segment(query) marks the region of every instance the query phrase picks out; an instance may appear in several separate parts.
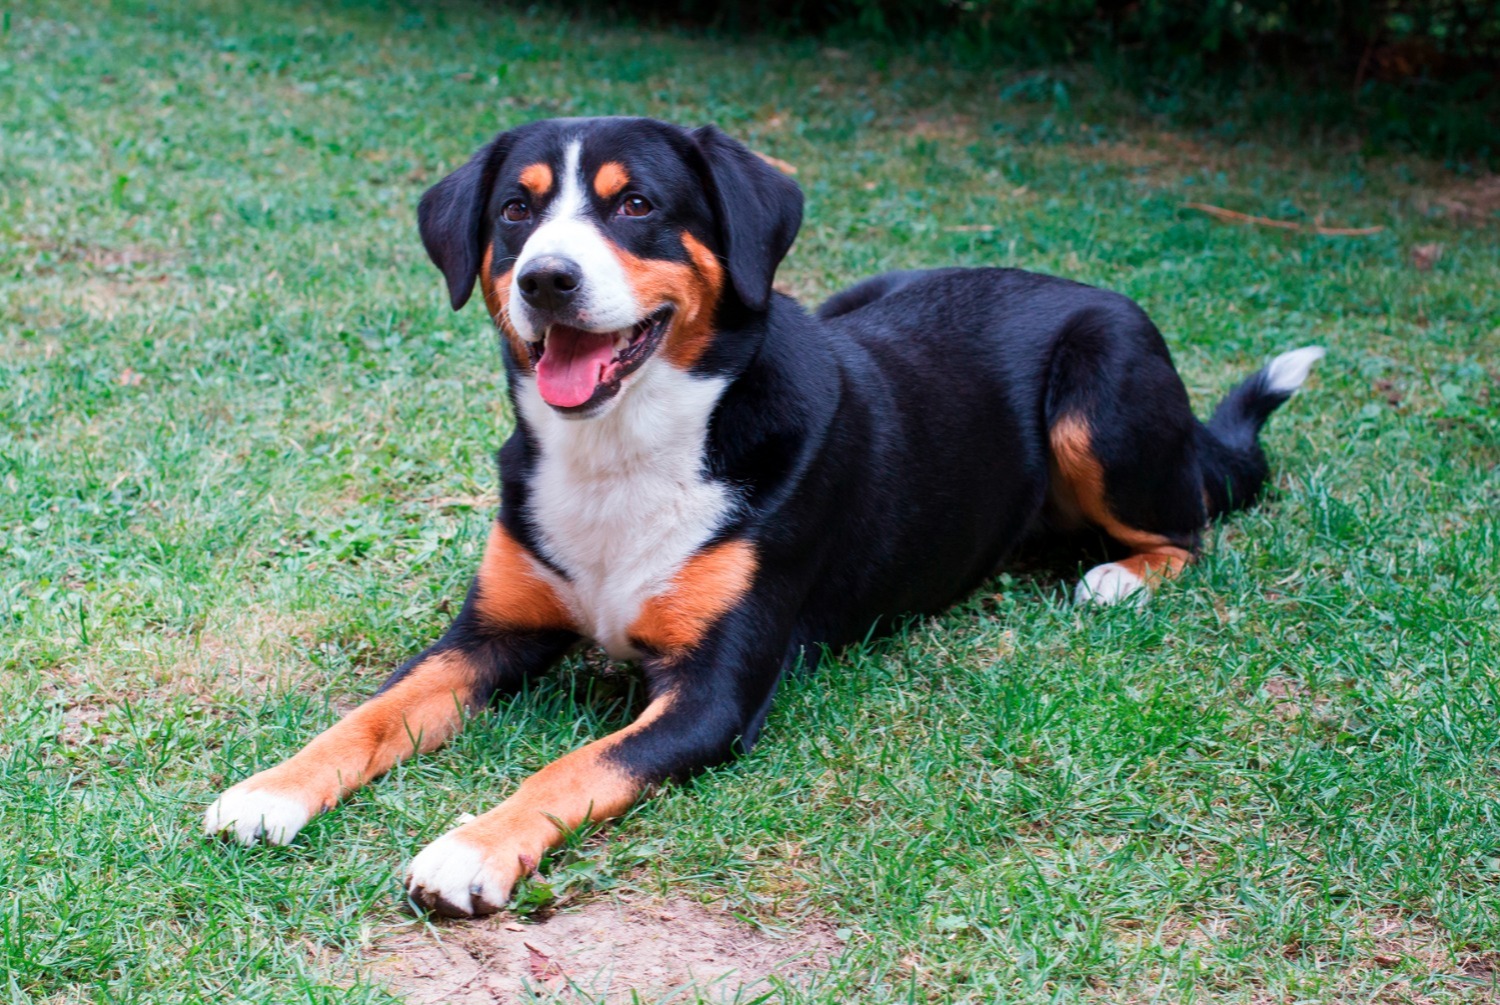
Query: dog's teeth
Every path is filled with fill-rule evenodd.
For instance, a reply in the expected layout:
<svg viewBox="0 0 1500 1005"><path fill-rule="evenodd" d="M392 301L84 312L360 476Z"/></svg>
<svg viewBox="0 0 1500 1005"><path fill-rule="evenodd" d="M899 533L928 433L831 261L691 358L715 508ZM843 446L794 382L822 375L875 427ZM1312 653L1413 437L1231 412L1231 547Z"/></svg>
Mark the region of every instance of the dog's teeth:
<svg viewBox="0 0 1500 1005"><path fill-rule="evenodd" d="M617 332L614 344L615 350L622 351L628 348L630 344L630 338L623 332Z"/></svg>

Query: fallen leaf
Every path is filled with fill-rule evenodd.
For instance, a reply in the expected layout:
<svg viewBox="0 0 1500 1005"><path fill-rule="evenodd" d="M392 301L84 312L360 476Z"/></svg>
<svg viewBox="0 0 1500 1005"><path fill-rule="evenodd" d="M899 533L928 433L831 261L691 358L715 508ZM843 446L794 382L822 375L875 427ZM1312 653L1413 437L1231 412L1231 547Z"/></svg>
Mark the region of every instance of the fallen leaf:
<svg viewBox="0 0 1500 1005"><path fill-rule="evenodd" d="M530 943L523 943L528 951L528 966L532 977L539 981L546 982L564 980L568 979L566 973L553 959Z"/></svg>
<svg viewBox="0 0 1500 1005"><path fill-rule="evenodd" d="M131 387L138 386L142 383L144 379L143 375L133 370L133 368L127 367L118 376L118 383L122 386Z"/></svg>
<svg viewBox="0 0 1500 1005"><path fill-rule="evenodd" d="M763 160L766 163L788 175L794 175L798 173L798 169L793 165L786 161L767 154L755 151L756 156Z"/></svg>
<svg viewBox="0 0 1500 1005"><path fill-rule="evenodd" d="M1440 258L1444 249L1442 243L1428 243L1414 246L1411 251L1411 258L1413 266L1419 271L1430 271Z"/></svg>

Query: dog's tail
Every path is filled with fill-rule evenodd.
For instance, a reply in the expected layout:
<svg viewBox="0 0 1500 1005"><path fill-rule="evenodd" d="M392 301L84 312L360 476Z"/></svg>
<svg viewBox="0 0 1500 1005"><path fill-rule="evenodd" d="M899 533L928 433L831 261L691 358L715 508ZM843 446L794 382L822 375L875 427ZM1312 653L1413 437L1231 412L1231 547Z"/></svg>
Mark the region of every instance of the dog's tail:
<svg viewBox="0 0 1500 1005"><path fill-rule="evenodd" d="M1197 437L1206 498L1211 518L1250 505L1264 488L1270 471L1257 435L1273 411L1289 399L1305 382L1314 363L1324 355L1322 347L1305 347L1281 354L1230 392L1219 405L1208 422L1198 426Z"/></svg>

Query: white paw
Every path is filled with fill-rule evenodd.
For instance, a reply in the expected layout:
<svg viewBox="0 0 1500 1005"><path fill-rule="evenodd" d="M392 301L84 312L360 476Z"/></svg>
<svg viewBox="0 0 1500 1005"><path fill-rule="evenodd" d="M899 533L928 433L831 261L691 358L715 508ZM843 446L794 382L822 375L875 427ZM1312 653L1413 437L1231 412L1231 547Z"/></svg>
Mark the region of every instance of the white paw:
<svg viewBox="0 0 1500 1005"><path fill-rule="evenodd" d="M1081 604L1090 603L1110 605L1128 601L1139 607L1144 607L1149 597L1149 592L1143 579L1117 563L1105 563L1090 569L1079 583L1075 592L1075 603Z"/></svg>
<svg viewBox="0 0 1500 1005"><path fill-rule="evenodd" d="M457 918L496 913L509 899L512 881L498 875L485 864L483 850L460 837L456 832L449 832L426 846L409 864L406 879L407 894L412 901L423 909L443 916Z"/></svg>
<svg viewBox="0 0 1500 1005"><path fill-rule="evenodd" d="M212 834L225 833L243 845L252 845L261 841L281 845L288 844L312 816L303 804L293 799L262 790L244 790L236 786L222 794L207 810L204 821L205 833Z"/></svg>

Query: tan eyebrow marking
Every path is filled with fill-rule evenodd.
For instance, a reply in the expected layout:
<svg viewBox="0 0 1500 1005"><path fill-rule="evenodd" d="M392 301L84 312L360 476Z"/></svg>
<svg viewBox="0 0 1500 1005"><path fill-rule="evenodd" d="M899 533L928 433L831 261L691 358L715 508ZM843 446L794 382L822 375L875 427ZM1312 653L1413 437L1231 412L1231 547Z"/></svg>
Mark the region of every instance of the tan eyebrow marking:
<svg viewBox="0 0 1500 1005"><path fill-rule="evenodd" d="M533 197L539 198L546 195L551 189L553 184L553 173L549 165L539 162L530 165L523 169L519 176L520 184L530 192Z"/></svg>
<svg viewBox="0 0 1500 1005"><path fill-rule="evenodd" d="M624 167L617 162L611 161L602 165L596 174L593 185L596 194L603 199L611 198L623 190L630 181L630 176Z"/></svg>

